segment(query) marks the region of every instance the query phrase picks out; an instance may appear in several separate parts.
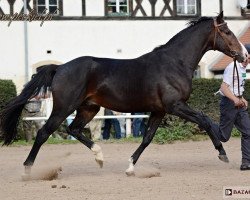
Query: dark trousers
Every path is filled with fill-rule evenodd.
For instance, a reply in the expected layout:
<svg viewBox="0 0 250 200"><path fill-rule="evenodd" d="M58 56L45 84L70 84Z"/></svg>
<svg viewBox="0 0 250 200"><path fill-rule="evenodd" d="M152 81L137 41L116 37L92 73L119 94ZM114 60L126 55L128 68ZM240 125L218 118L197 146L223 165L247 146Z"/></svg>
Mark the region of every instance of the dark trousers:
<svg viewBox="0 0 250 200"><path fill-rule="evenodd" d="M141 131L141 135L144 135L146 128L146 127L143 121L143 118L134 118L132 123L133 135L135 137L139 137ZM135 115L141 115L145 113L143 113L132 113Z"/></svg>
<svg viewBox="0 0 250 200"><path fill-rule="evenodd" d="M121 130L119 121L116 119L105 119L104 124L103 135L103 139L109 139L110 137L110 133L111 125L113 125L115 133L115 138L120 139L121 137Z"/></svg>
<svg viewBox="0 0 250 200"><path fill-rule="evenodd" d="M245 163L250 164L250 121L248 113L246 109L244 108L236 108L233 101L232 101L226 97L222 97L220 105L220 124L218 125L213 123L212 128L214 132L216 132L218 137L221 142L227 142L231 136L231 133L234 125L241 133L241 143L242 159L242 163Z"/></svg>

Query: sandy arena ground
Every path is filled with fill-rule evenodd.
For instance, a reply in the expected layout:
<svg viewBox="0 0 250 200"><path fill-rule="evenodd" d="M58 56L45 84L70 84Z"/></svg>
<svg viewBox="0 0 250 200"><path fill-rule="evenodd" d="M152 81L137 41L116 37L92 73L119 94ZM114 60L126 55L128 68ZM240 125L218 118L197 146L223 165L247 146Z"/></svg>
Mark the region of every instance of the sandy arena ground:
<svg viewBox="0 0 250 200"><path fill-rule="evenodd" d="M230 160L229 164L221 162L217 157L217 151L214 150L210 141L192 142L180 142L173 144L161 145L151 144L143 153L136 166L136 177L127 177L124 172L128 165L128 159L139 144L125 144L105 143L99 142L103 150L105 161L104 166L101 170L94 160L94 154L81 144L69 145L44 145L39 153L34 167L32 173L32 180L28 181L24 181L20 178L24 170L22 164L29 152L31 146L21 147L0 147L0 200L79 200L180 200L196 199L199 200L205 199L212 200L223 199L223 186L250 186L250 171L244 172L239 170L241 160L240 139L232 139L224 145ZM54 169L60 167L62 170L57 179L53 180L43 180L48 178Z"/></svg>

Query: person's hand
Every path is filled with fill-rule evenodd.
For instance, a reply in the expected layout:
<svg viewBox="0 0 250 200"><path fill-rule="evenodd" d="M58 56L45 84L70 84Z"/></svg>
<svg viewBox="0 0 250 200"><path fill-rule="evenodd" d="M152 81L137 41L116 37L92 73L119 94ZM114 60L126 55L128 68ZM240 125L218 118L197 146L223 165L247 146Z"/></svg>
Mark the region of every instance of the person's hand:
<svg viewBox="0 0 250 200"><path fill-rule="evenodd" d="M248 108L248 102L243 98L235 98L234 103L236 107L242 108L243 107Z"/></svg>
<svg viewBox="0 0 250 200"><path fill-rule="evenodd" d="M234 100L234 103L235 107L239 107L240 108L245 106L245 104L243 100L241 99L243 98L237 98L237 96Z"/></svg>
<svg viewBox="0 0 250 200"><path fill-rule="evenodd" d="M244 106L247 110L248 106L248 101L243 98L241 100L243 101L244 105Z"/></svg>

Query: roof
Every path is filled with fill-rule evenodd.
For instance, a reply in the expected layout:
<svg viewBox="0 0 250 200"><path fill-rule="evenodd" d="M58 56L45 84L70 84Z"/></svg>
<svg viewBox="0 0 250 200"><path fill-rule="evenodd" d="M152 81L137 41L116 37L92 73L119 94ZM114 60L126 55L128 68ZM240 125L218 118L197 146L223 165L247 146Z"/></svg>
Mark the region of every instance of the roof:
<svg viewBox="0 0 250 200"><path fill-rule="evenodd" d="M217 71L224 70L228 64L232 62L232 58L226 55L222 55L224 56L216 63L214 64L216 65L212 66L210 70L213 71ZM242 43L243 44L249 44L250 42L250 26L245 32L239 39Z"/></svg>

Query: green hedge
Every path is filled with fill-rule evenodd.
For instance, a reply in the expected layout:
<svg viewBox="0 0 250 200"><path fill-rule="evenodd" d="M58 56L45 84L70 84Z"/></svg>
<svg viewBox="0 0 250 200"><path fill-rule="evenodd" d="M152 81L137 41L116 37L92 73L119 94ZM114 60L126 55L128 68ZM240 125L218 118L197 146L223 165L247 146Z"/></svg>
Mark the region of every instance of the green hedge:
<svg viewBox="0 0 250 200"><path fill-rule="evenodd" d="M16 88L15 84L10 80L1 80L0 78L0 112L1 110L8 102L8 101L17 95ZM1 136L1 131L0 134L0 140L2 139Z"/></svg>
<svg viewBox="0 0 250 200"><path fill-rule="evenodd" d="M215 96L214 97L214 93L218 91L223 80L219 79L194 79L193 82L193 90L189 99L188 102L189 105L196 110L198 110L202 111L212 118L213 119L217 121L219 121L219 114L220 116L219 108L220 100L220 96L219 94ZM247 80L245 84L245 88L244 97L246 100L250 101L250 80Z"/></svg>
<svg viewBox="0 0 250 200"><path fill-rule="evenodd" d="M200 111L202 111L212 118L217 121L219 120L219 111L220 95L214 95L214 93L218 91L223 80L219 79L194 79L193 82L193 90L188 101L188 104L194 109Z"/></svg>
<svg viewBox="0 0 250 200"><path fill-rule="evenodd" d="M5 106L8 101L17 95L16 88L15 84L10 80L1 80L0 78L0 110Z"/></svg>
<svg viewBox="0 0 250 200"><path fill-rule="evenodd" d="M188 102L189 105L196 110L198 110L202 111L212 118L217 121L219 121L219 111L220 95L218 95L214 96L214 93L218 91L223 80L219 79L194 79L193 82L193 90L189 99ZM244 96L249 102L250 100L250 80L247 80L245 85L245 89Z"/></svg>

